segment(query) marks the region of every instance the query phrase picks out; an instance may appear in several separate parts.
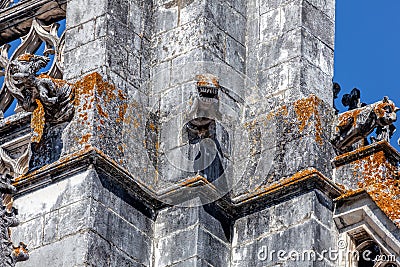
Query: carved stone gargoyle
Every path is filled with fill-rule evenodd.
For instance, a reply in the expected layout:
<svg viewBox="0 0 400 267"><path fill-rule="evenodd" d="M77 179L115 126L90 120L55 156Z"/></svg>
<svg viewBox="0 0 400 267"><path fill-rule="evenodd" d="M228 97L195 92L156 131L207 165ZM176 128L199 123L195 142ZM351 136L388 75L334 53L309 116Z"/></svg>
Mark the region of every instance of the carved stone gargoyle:
<svg viewBox="0 0 400 267"><path fill-rule="evenodd" d="M6 83L11 94L18 100L18 104L26 111L31 112L35 110L38 105L37 100L43 105L44 113L46 123L55 124L65 122L71 119L74 113L74 108L72 102L74 96L72 88L69 84L62 80L54 79L46 75L35 75L39 70L47 65L49 61L48 57L29 54L23 54L15 60L11 61L7 68Z"/></svg>
<svg viewBox="0 0 400 267"><path fill-rule="evenodd" d="M14 246L11 241L10 234L10 228L15 227L19 225L19 221L16 216L18 215L18 210L12 206L12 199L10 194L15 193L16 190L14 186L12 186L12 177L7 174L3 174L0 179L0 192L1 200L2 204L0 210L0 262L3 264L0 266L10 267L14 267L17 262L24 261L28 260L29 256L28 250L26 245L21 242L18 246Z"/></svg>
<svg viewBox="0 0 400 267"><path fill-rule="evenodd" d="M212 126L216 119L220 119L222 116L219 110L219 96L220 86L218 80L218 78L210 74L203 75L197 75L196 77L197 83L198 97L194 99L194 103L192 108L188 116L188 121L189 121L186 125L189 134L194 140L197 139L207 138L211 135L210 132Z"/></svg>
<svg viewBox="0 0 400 267"><path fill-rule="evenodd" d="M49 58L47 57L29 54L24 54L12 61L7 65L5 79L6 86L12 96L17 99L19 107L28 112L32 112L31 125L32 131L30 148L32 153L29 162L29 172L59 159L63 148L62 133L72 119L75 111L74 100L74 87L63 80L53 78L45 74L37 75L37 72L48 64Z"/></svg>
<svg viewBox="0 0 400 267"><path fill-rule="evenodd" d="M349 110L349 111L339 114L337 123L335 126L334 134L332 142L341 153L353 150L353 145L361 140L366 139L376 128L376 137L372 137L371 140L375 142L384 140L389 141L393 134L396 128L393 124L397 119L396 113L400 110L388 97L384 97L382 101L377 102L373 104L364 106Z"/></svg>

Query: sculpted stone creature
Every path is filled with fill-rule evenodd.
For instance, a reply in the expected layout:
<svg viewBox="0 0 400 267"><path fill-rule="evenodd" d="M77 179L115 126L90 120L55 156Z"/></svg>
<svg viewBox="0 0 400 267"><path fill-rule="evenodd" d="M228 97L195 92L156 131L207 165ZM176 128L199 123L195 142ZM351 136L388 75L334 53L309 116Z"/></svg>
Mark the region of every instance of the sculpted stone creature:
<svg viewBox="0 0 400 267"><path fill-rule="evenodd" d="M392 136L396 128L393 124L397 119L396 113L400 110L393 102L386 97L382 101L372 104L350 110L339 115L332 142L340 152L344 152L352 150L352 146L359 141L364 139L376 129L376 137L371 138L373 142L385 140L388 141Z"/></svg>
<svg viewBox="0 0 400 267"><path fill-rule="evenodd" d="M73 94L72 87L63 80L54 79L46 75L37 76L36 74L39 70L47 65L49 61L48 57L27 54L23 54L9 64L8 86L11 93L18 101L19 105L26 111L31 112L38 106L37 100L43 105L45 118L46 122L52 124L62 123L71 119L74 113L74 109L72 102L74 96Z"/></svg>
<svg viewBox="0 0 400 267"><path fill-rule="evenodd" d="M29 256L28 250L25 244L21 242L18 246L14 246L11 241L10 234L10 228L15 227L19 225L19 221L16 216L18 215L18 210L12 207L12 199L9 194L13 193L16 191L15 187L11 185L12 181L12 177L7 174L3 174L0 179L0 194L1 198L0 217L0 262L3 264L0 266L10 267L14 267L17 262L24 261L28 260Z"/></svg>

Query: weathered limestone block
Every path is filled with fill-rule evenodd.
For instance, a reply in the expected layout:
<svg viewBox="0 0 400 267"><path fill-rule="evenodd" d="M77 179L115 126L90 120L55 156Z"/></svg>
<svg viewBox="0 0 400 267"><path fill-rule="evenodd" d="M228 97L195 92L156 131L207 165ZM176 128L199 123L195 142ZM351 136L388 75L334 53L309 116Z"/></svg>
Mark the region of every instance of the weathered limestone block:
<svg viewBox="0 0 400 267"><path fill-rule="evenodd" d="M153 92L157 93L161 90L173 90L176 86L193 80L196 75L202 73L211 73L224 79L231 81L223 72L230 73L229 77L238 76L237 72L243 73L245 69L245 29L240 25L245 25L246 21L245 14L245 3L238 3L230 1L214 1L204 0L202 1L156 1L154 9L154 35L152 39L152 66L154 73L151 78ZM170 79L170 85L161 83L166 79ZM233 89L244 88L237 83ZM169 18L168 23L161 19L166 16Z"/></svg>
<svg viewBox="0 0 400 267"><path fill-rule="evenodd" d="M143 211L141 206L127 190L127 188L111 178L105 172L96 170L91 167L74 175L70 176L28 194L24 193L16 197L15 206L20 207L21 225L15 232L13 239L17 239L23 236L29 238L32 245L32 260L27 262L25 266L39 266L46 264L53 266L63 265L68 266L78 266L86 264L105 266L112 261L114 265L125 261L132 265L151 266L151 253L153 229L153 221ZM44 173L42 169L34 174L20 179L18 186L22 185L26 179L36 180ZM63 253L56 253L62 249Z"/></svg>
<svg viewBox="0 0 400 267"><path fill-rule="evenodd" d="M292 175L302 170L312 167L316 169L328 177L331 176L332 168L330 162L332 158L336 155L333 146L329 142L331 131L329 126L333 118L334 114L329 105L312 95L312 96L278 108L273 112L267 113L267 115L261 116L246 124L243 130L248 133L244 136L248 139L245 144L241 137L242 142L234 150L240 160L234 175L234 182L235 186L234 195L237 196L241 194L255 190L260 186L268 185L281 179ZM250 145L246 150L243 144Z"/></svg>
<svg viewBox="0 0 400 267"><path fill-rule="evenodd" d="M277 260L277 251L282 250L286 252L286 256L291 251L296 251L300 254L306 252L315 251L316 258L321 257L322 250L335 249L336 232L332 217L333 207L332 201L327 198L320 191L316 190L290 199L275 205L270 206L263 210L243 217L237 220L234 225L233 236L232 266L261 266L277 264L281 263L285 266L308 266L313 262L314 266L325 266L329 261L332 267L336 264L330 259L322 259L313 261L306 258L302 261L301 257L298 261L284 260Z"/></svg>
<svg viewBox="0 0 400 267"><path fill-rule="evenodd" d="M223 227L219 221L213 217L200 205L193 201L186 203L187 207L173 207L161 210L155 222L155 266L163 267L164 266L205 266L201 264L207 264L207 266L225 266L229 265L230 257L230 246Z"/></svg>
<svg viewBox="0 0 400 267"><path fill-rule="evenodd" d="M76 98L75 103L75 107L76 111L74 117L65 132L63 137L64 145L63 154L64 156L84 149L90 146L95 147L111 157L120 164L124 164L124 150L127 146L124 142L124 128L129 124L133 129L138 122L136 117L128 116L128 109L132 115L132 109L139 108L140 104L136 100L129 101L128 96L127 88L122 86L117 88L117 86L104 81L102 77L97 73L93 73L76 82L74 86ZM137 136L137 140L141 137Z"/></svg>
<svg viewBox="0 0 400 267"><path fill-rule="evenodd" d="M399 209L400 205L399 199L400 193L398 185L399 174L398 173L398 164L400 160L400 154L385 141L382 141L365 147L360 148L354 151L343 154L333 159L334 171L334 181L346 189L348 196L359 191L365 190L388 217L394 222L399 223L400 219ZM346 198L346 194L341 197Z"/></svg>
<svg viewBox="0 0 400 267"><path fill-rule="evenodd" d="M66 39L68 44L65 53L66 65L76 67L67 69L65 73L65 79L70 81L79 79L83 75L93 72L97 72L116 84L121 78L137 88L140 86L141 81L147 81L149 77L148 54L151 24L150 17L150 1L118 1L117 5L115 1L103 0L94 4L89 1L84 2L80 1L71 0L68 2ZM84 62L80 58L85 58Z"/></svg>
<svg viewBox="0 0 400 267"><path fill-rule="evenodd" d="M328 88L332 88L334 36L334 0L324 1L324 5L316 1L308 1L298 0L296 1L250 1L248 11L248 22L247 27L248 39L246 44L249 48L247 54L247 69L251 71L246 73L266 95L272 94L280 97L279 105L301 99L313 94L328 103L332 103L332 95Z"/></svg>

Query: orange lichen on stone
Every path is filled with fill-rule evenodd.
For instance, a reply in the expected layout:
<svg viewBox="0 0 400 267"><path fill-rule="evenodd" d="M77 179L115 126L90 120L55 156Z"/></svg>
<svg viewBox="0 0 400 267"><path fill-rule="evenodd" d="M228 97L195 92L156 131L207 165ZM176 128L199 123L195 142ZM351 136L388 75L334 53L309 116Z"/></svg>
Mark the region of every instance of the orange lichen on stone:
<svg viewBox="0 0 400 267"><path fill-rule="evenodd" d="M13 199L11 195L7 194L6 193L3 197L3 201L2 202L3 206L5 206L8 211L11 211L13 206Z"/></svg>
<svg viewBox="0 0 400 267"><path fill-rule="evenodd" d="M115 86L107 82L104 82L101 78L101 82L98 82L96 85L97 92L100 97L107 103L117 99L117 96L114 91L116 90Z"/></svg>
<svg viewBox="0 0 400 267"><path fill-rule="evenodd" d="M97 73L93 73L86 76L81 80L77 81L74 86L75 90L76 97L75 100L75 105L79 105L80 103L80 99L81 97L94 96L95 88L96 84L103 82L101 75Z"/></svg>
<svg viewBox="0 0 400 267"><path fill-rule="evenodd" d="M124 149L122 145L118 145L117 148L119 151L124 152Z"/></svg>
<svg viewBox="0 0 400 267"><path fill-rule="evenodd" d="M298 172L291 176L292 177L285 178L275 182L272 184L259 187L254 191L247 195L245 201L251 200L271 193L299 182L310 178L311 177L316 176L322 180L332 184L332 186L336 188L338 191L342 191L341 189L334 184L327 178L322 175L319 171L314 168L310 168Z"/></svg>
<svg viewBox="0 0 400 267"><path fill-rule="evenodd" d="M28 252L28 251L25 247L24 248L25 244L21 242L21 245L23 246L14 247L13 250L14 255L19 255L23 253L23 254L27 254Z"/></svg>
<svg viewBox="0 0 400 267"><path fill-rule="evenodd" d="M200 175L198 175L196 176L185 180L179 184L182 187L196 187L198 183L202 183L205 186L207 186L215 190L216 189L215 185L214 185L204 177Z"/></svg>
<svg viewBox="0 0 400 267"><path fill-rule="evenodd" d="M318 108L321 104L321 100L314 95L311 95L310 97L296 101L294 104L295 111L297 116L297 120L300 122L299 129L302 133L306 127L312 125L311 118L314 117L315 123L315 139L319 144L323 144L322 133L322 128L321 117Z"/></svg>
<svg viewBox="0 0 400 267"><path fill-rule="evenodd" d="M394 111L396 110L396 107L393 102L383 102L385 101L378 103L374 108L374 112L376 113L378 118L380 118L384 117L385 113L385 107L389 106L393 112Z"/></svg>
<svg viewBox="0 0 400 267"><path fill-rule="evenodd" d="M80 141L79 142L80 144L84 144L88 143L88 142L92 136L92 134L90 133L86 133L88 134L83 135Z"/></svg>
<svg viewBox="0 0 400 267"><path fill-rule="evenodd" d="M36 100L37 108L33 111L31 119L31 124L32 132L31 142L35 143L39 143L43 135L44 128L45 124L45 113L44 108L40 100Z"/></svg>
<svg viewBox="0 0 400 267"><path fill-rule="evenodd" d="M100 105L95 106L97 107L97 110L100 116L107 118L109 118L109 115L105 112L104 111Z"/></svg>
<svg viewBox="0 0 400 267"><path fill-rule="evenodd" d="M136 118L135 118L133 122L133 125L136 129L139 128L140 124Z"/></svg>
<svg viewBox="0 0 400 267"><path fill-rule="evenodd" d="M126 100L127 98L127 97L124 92L120 89L118 91L118 96L120 100Z"/></svg>
<svg viewBox="0 0 400 267"><path fill-rule="evenodd" d="M344 190L346 192L339 197L334 200L336 201L348 198L358 194L365 191L365 189L364 188L360 188L355 190L352 189ZM343 186L339 185L337 185L341 187Z"/></svg>
<svg viewBox="0 0 400 267"><path fill-rule="evenodd" d="M23 55L18 56L17 60L20 61L30 61L33 57L34 59L34 55L33 54L25 53L26 54L21 54Z"/></svg>
<svg viewBox="0 0 400 267"><path fill-rule="evenodd" d="M400 218L400 184L399 177L397 177L397 167L388 161L384 151L379 151L362 159L356 160L353 164L354 175L358 182L358 186L361 190L365 190L371 197L374 201L381 209L392 221L399 222ZM400 223L396 223L398 227L400 227ZM351 195L351 192L346 193ZM346 196L342 196L344 199Z"/></svg>
<svg viewBox="0 0 400 267"><path fill-rule="evenodd" d="M277 116L284 116L284 117L288 116L288 109L286 105L279 107L276 111L270 112L265 116L266 121L264 121L264 125L268 124L267 123L267 121L269 121L273 118Z"/></svg>
<svg viewBox="0 0 400 267"><path fill-rule="evenodd" d="M70 84L66 81L61 79L56 79L46 74L41 74L36 78L43 79L50 79L56 86L56 88L61 88L65 85L67 84L72 85Z"/></svg>
<svg viewBox="0 0 400 267"><path fill-rule="evenodd" d="M127 109L128 105L125 103L121 105L120 104L118 113L119 117L116 120L117 123L122 122L126 121L125 120L125 116Z"/></svg>
<svg viewBox="0 0 400 267"><path fill-rule="evenodd" d="M151 124L150 122L149 127L152 131L155 131L156 130L156 126L152 123Z"/></svg>
<svg viewBox="0 0 400 267"><path fill-rule="evenodd" d="M359 109L355 109L350 111L345 112L339 115L338 120L338 127L344 127L351 123L354 125L352 126L356 126L357 122L358 115L362 112L362 109L360 107Z"/></svg>
<svg viewBox="0 0 400 267"><path fill-rule="evenodd" d="M197 82L197 86L202 87L208 87L213 86L217 88L220 88L219 82L217 78L218 77L216 77L212 75L197 75L196 78Z"/></svg>
<svg viewBox="0 0 400 267"><path fill-rule="evenodd" d="M117 96L114 92L115 90L115 86L107 82L103 81L102 76L96 72L91 74L87 75L81 80L76 82L74 88L75 86L75 90L76 98L75 105L79 105L82 97L87 99L87 96L95 96L95 92L105 101L103 102L108 102L117 98ZM120 97L125 97L122 91L119 93Z"/></svg>

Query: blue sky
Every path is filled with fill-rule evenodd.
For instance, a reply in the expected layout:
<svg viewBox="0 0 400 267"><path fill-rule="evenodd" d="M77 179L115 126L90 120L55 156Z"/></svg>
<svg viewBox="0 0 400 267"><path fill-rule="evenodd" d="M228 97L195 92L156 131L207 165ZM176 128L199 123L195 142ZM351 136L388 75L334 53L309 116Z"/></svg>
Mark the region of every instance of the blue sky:
<svg viewBox="0 0 400 267"><path fill-rule="evenodd" d="M372 103L382 99L386 95L400 107L400 14L400 0L385 0L381 1L363 0L337 0L336 19L335 70L334 80L340 84L342 88L341 94L350 92L355 86L361 90L361 101L367 103ZM398 130L393 138L391 143L400 151L397 141L400 137L400 111L398 114L399 119L396 123ZM341 111L345 110L341 105L341 97L337 100L337 104Z"/></svg>

